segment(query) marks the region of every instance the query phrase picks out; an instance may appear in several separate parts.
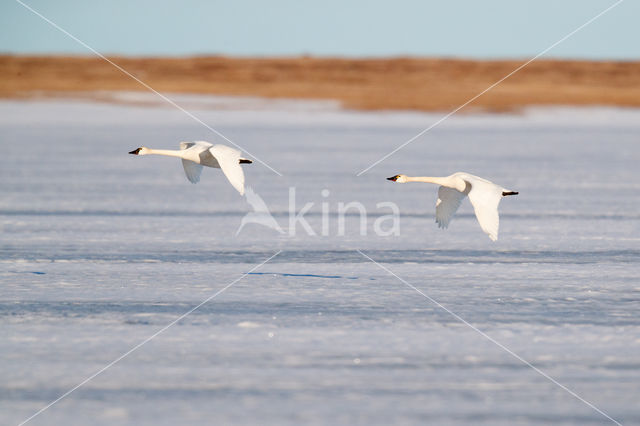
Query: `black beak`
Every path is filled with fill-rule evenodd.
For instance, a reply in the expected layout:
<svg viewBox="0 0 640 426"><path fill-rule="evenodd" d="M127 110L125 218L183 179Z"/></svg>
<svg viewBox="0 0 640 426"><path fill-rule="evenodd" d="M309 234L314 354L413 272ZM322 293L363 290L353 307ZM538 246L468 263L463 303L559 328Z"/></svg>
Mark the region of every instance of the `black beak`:
<svg viewBox="0 0 640 426"><path fill-rule="evenodd" d="M131 154L138 155L138 154L141 149L142 148L138 148L128 153Z"/></svg>
<svg viewBox="0 0 640 426"><path fill-rule="evenodd" d="M385 179L392 181L396 182L395 181L397 180L398 176L393 176Z"/></svg>

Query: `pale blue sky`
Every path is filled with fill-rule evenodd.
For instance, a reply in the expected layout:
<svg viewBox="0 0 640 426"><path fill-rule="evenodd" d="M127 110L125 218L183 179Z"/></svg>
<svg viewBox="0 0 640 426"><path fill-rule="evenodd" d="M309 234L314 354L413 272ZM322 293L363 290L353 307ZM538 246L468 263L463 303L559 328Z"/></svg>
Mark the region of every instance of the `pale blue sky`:
<svg viewBox="0 0 640 426"><path fill-rule="evenodd" d="M134 55L183 55L210 54L271 56L278 55L396 56L401 55L489 58L527 58L535 55L616 1L614 0L442 0L436 1L402 0L377 1L373 0L271 1L243 0L215 1L197 0L171 1L131 0L86 1L78 0L22 0L103 54ZM640 0L627 0L545 55L549 57L640 60ZM30 12L14 0L2 0L0 7L0 53L47 53L90 54L87 50Z"/></svg>

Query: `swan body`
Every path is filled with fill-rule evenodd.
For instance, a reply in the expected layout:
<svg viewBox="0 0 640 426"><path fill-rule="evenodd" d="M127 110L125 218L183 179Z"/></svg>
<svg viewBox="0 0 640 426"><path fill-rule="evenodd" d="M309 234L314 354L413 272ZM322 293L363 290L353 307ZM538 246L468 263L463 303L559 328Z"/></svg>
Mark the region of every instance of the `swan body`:
<svg viewBox="0 0 640 426"><path fill-rule="evenodd" d="M231 184L241 195L244 195L244 184L245 180L243 171L239 164L251 164L253 161L242 158L240 151L225 145L218 144L214 145L204 141L197 141L195 142L180 142L180 150L165 150L148 148L144 146L130 152L128 154L141 155L152 155L150 154L170 156L181 158L183 166L186 176L190 182L195 183L199 182L201 173L203 166L215 168L220 168Z"/></svg>
<svg viewBox="0 0 640 426"><path fill-rule="evenodd" d="M448 225L464 198L468 196L473 206L476 217L483 231L495 242L498 238L499 221L498 204L504 196L516 195L519 193L504 188L485 179L463 172L458 172L449 176L443 177L411 177L404 175L396 175L386 179L399 183L418 182L431 183L440 185L438 192L438 199L436 203L436 221L439 227L445 229Z"/></svg>

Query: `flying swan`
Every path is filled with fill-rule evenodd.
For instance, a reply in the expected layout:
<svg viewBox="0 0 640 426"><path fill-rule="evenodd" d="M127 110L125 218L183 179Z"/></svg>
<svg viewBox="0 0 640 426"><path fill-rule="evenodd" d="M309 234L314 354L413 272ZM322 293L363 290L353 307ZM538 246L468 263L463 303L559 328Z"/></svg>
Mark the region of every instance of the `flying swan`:
<svg viewBox="0 0 640 426"><path fill-rule="evenodd" d="M239 150L220 144L213 145L204 141L196 141L194 142L180 142L180 150L165 150L148 148L143 146L132 151L128 154L141 155L148 155L153 154L177 157L181 158L186 176L190 182L195 183L199 182L201 173L203 166L216 168L220 168L231 184L241 195L244 195L244 184L245 180L243 171L240 164L252 164L251 160L245 159L240 157L241 153Z"/></svg>
<svg viewBox="0 0 640 426"><path fill-rule="evenodd" d="M399 183L416 182L422 182L440 185L438 192L438 199L436 203L436 221L440 228L446 229L464 197L468 195L470 201L473 205L476 217L483 231L495 242L498 238L499 220L498 205L502 197L519 194L517 192L505 189L485 179L463 172L458 172L446 177L411 177L404 175L396 175L386 179Z"/></svg>

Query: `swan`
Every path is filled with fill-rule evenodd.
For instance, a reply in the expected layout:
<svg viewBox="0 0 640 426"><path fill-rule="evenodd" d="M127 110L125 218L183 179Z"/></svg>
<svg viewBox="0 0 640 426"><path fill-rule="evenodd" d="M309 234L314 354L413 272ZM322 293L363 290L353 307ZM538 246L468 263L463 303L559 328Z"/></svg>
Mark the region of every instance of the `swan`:
<svg viewBox="0 0 640 426"><path fill-rule="evenodd" d="M191 183L195 183L199 182L202 169L205 166L216 168L220 168L231 184L241 195L244 195L244 174L240 164L251 164L252 161L241 157L240 151L225 145L219 144L214 145L204 141L197 141L193 142L180 142L180 150L171 150L153 149L143 146L132 151L128 154L139 155L148 155L153 154L177 157L181 158L186 176Z"/></svg>
<svg viewBox="0 0 640 426"><path fill-rule="evenodd" d="M438 199L436 203L436 221L439 227L444 229L448 227L450 221L457 210L463 199L467 195L474 208L475 214L481 228L493 242L498 239L499 220L498 205L501 199L506 196L517 195L517 192L506 189L487 180L464 172L458 172L446 177L411 177L401 174L386 178L388 180L400 183L415 182L422 182L440 185L438 192Z"/></svg>

